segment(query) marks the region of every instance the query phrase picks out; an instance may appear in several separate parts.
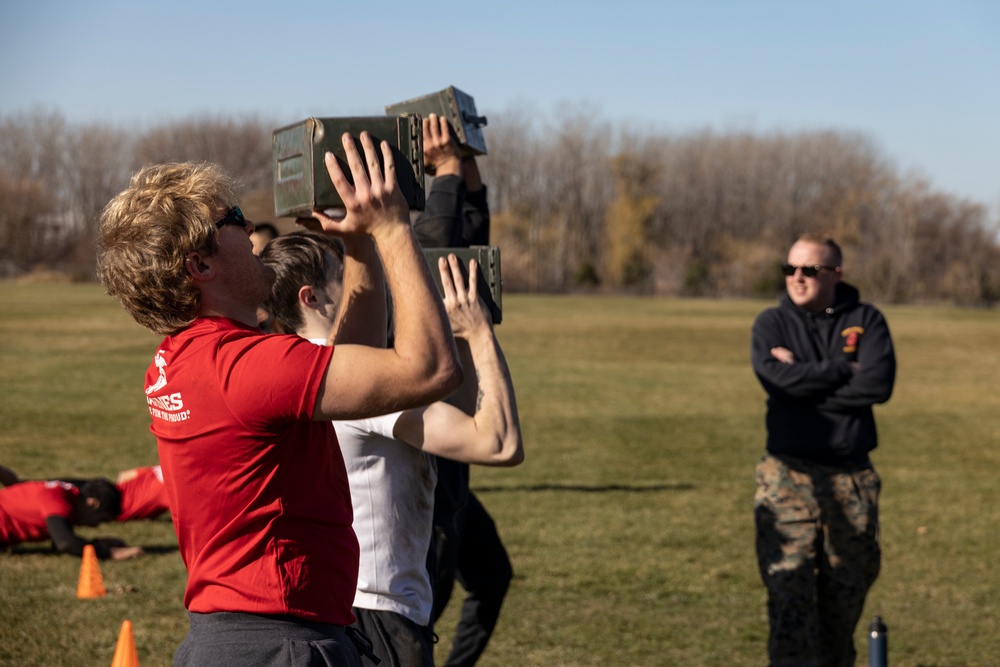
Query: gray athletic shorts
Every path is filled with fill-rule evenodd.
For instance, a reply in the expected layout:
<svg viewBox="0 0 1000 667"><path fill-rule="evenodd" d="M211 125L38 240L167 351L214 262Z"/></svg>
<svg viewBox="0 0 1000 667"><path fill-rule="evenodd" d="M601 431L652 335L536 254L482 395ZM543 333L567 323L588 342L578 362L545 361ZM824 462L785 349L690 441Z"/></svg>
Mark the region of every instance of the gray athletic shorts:
<svg viewBox="0 0 1000 667"><path fill-rule="evenodd" d="M220 612L204 614L189 612L190 627L188 634L175 652L173 667L358 667L362 664L356 645L343 626L312 622L287 616L268 616L230 612Z"/></svg>

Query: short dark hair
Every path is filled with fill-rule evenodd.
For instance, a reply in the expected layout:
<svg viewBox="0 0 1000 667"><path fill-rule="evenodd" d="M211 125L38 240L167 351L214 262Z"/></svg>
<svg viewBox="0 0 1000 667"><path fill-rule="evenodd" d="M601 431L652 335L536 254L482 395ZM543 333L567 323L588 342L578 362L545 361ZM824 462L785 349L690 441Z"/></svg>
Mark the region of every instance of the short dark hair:
<svg viewBox="0 0 1000 667"><path fill-rule="evenodd" d="M85 481L79 485L81 498L94 498L98 500L100 510L109 514L112 519L117 518L121 512L122 496L120 490L109 480L105 478L96 478Z"/></svg>
<svg viewBox="0 0 1000 667"><path fill-rule="evenodd" d="M301 287L307 285L316 290L325 289L327 282L327 274L330 264L327 258L327 252L343 263L344 259L344 249L341 241L327 234L302 230L283 235L271 240L260 254L261 260L276 271L276 279L262 307L289 333L295 333L304 323L298 302L298 292Z"/></svg>
<svg viewBox="0 0 1000 667"><path fill-rule="evenodd" d="M835 266L842 266L843 257L841 248L831 236L825 234L803 233L796 240L796 242L806 242L827 247L831 251L833 261Z"/></svg>
<svg viewBox="0 0 1000 667"><path fill-rule="evenodd" d="M261 233L269 235L270 239L272 240L280 235L278 229L273 225L267 222L254 223L254 233Z"/></svg>

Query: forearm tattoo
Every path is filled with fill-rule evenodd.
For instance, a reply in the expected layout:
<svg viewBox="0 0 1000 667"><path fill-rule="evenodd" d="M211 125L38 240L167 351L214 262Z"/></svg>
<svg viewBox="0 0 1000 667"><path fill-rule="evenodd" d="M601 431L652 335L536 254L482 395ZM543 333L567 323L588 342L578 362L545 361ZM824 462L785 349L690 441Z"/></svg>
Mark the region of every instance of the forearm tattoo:
<svg viewBox="0 0 1000 667"><path fill-rule="evenodd" d="M476 408L477 413L481 410L482 401L484 397L484 392L482 386L480 382L480 374L477 368L476 372L477 382L478 391L477 389Z"/></svg>

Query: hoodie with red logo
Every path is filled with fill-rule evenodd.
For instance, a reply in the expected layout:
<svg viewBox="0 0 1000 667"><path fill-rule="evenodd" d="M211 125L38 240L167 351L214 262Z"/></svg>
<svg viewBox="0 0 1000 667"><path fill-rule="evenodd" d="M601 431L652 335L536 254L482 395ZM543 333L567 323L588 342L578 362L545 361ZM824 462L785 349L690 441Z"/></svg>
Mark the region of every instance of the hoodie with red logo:
<svg viewBox="0 0 1000 667"><path fill-rule="evenodd" d="M752 329L751 358L754 371L767 394L767 451L773 455L794 457L825 465L864 465L868 463L868 453L878 445L872 405L887 402L893 390L896 366L893 344L886 321L878 308L860 301L858 289L842 281L837 286L833 306L818 314L796 307L786 294L777 306L766 310L757 317ZM782 363L769 352L776 347L786 348L794 354L794 363Z"/></svg>

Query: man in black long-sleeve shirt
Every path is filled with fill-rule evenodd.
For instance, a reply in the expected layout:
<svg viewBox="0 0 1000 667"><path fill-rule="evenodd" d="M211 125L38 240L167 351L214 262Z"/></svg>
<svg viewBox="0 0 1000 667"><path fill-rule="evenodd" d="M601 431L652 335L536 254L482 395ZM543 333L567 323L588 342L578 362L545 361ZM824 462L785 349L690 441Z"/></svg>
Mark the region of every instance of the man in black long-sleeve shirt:
<svg viewBox="0 0 1000 667"><path fill-rule="evenodd" d="M425 248L438 247L467 247L475 245L488 245L490 234L490 218L487 200L487 189L481 180L475 157L471 156L462 157L458 147L451 137L447 124L441 125L444 119L432 114L424 122L424 145L425 169L433 172L434 178L424 210L414 223L414 231L420 245Z"/></svg>
<svg viewBox="0 0 1000 667"><path fill-rule="evenodd" d="M753 326L751 355L754 371L767 393L767 453L758 464L755 504L757 560L768 594L769 635L768 652L771 665L853 666L856 657L853 636L868 590L879 573L878 514L879 479L868 456L878 443L872 406L887 401L893 389L896 365L891 337L883 315L873 306L860 302L858 289L841 281L841 249L831 238L812 235L800 237L791 248L783 268L787 292L777 307L761 312Z"/></svg>
<svg viewBox="0 0 1000 667"><path fill-rule="evenodd" d="M444 667L472 667L484 651L497 622L502 604L513 575L509 558L492 519L469 487L469 465L437 456L438 480L435 491L434 534L428 561L434 583L434 606L432 621L439 619L449 601L456 578L467 592L451 649ZM489 244L490 222L486 187L481 181L475 157L462 157L444 119L432 114L424 122L425 168L435 176L424 211L414 223L415 234L422 247L464 247Z"/></svg>

